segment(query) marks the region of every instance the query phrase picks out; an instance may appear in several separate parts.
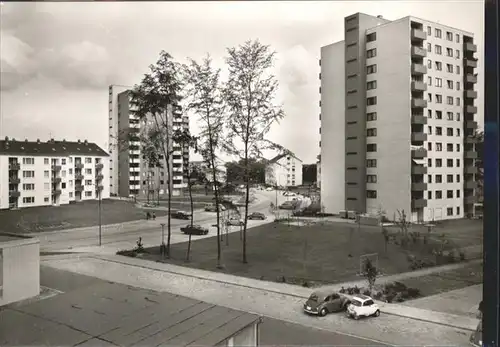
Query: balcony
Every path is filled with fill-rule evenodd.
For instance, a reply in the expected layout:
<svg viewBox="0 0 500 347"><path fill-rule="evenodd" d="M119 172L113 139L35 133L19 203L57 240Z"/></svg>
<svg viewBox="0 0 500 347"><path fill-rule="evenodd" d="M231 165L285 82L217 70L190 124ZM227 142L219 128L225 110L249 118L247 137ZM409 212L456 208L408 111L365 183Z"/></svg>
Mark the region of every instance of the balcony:
<svg viewBox="0 0 500 347"><path fill-rule="evenodd" d="M477 199L475 195L474 197L473 195L471 196L465 196L464 199L464 204L466 205L470 205L476 203Z"/></svg>
<svg viewBox="0 0 500 347"><path fill-rule="evenodd" d="M411 67L411 73L414 75L422 75L427 73L427 67L421 64L412 64Z"/></svg>
<svg viewBox="0 0 500 347"><path fill-rule="evenodd" d="M469 129L477 129L478 126L476 121L466 121L466 128Z"/></svg>
<svg viewBox="0 0 500 347"><path fill-rule="evenodd" d="M477 107L472 105L467 105L466 107L466 111L467 113L476 114L477 112Z"/></svg>
<svg viewBox="0 0 500 347"><path fill-rule="evenodd" d="M466 166L464 172L466 174L477 174L478 172L478 168L474 166Z"/></svg>
<svg viewBox="0 0 500 347"><path fill-rule="evenodd" d="M477 68L477 61L472 59L465 58L464 61L464 63L465 67L476 68Z"/></svg>
<svg viewBox="0 0 500 347"><path fill-rule="evenodd" d="M20 195L20 191L14 190L10 190L9 193L9 197L16 198L18 198Z"/></svg>
<svg viewBox="0 0 500 347"><path fill-rule="evenodd" d="M477 52L477 46L475 44L468 42L464 44L464 49L465 51L474 53Z"/></svg>
<svg viewBox="0 0 500 347"><path fill-rule="evenodd" d="M61 177L57 177L53 178L53 183L57 184L61 182Z"/></svg>
<svg viewBox="0 0 500 347"><path fill-rule="evenodd" d="M466 137L465 138L465 143L468 144L475 144L479 141L478 140L476 137L472 136L468 136Z"/></svg>
<svg viewBox="0 0 500 347"><path fill-rule="evenodd" d="M412 98L411 103L411 107L414 108L426 108L427 106L427 101L423 99L419 98Z"/></svg>
<svg viewBox="0 0 500 347"><path fill-rule="evenodd" d="M83 180L84 176L81 174L75 174L75 180Z"/></svg>
<svg viewBox="0 0 500 347"><path fill-rule="evenodd" d="M103 163L96 163L95 168L98 169L103 169Z"/></svg>
<svg viewBox="0 0 500 347"><path fill-rule="evenodd" d="M20 163L10 163L9 166L9 170L17 171L20 170Z"/></svg>
<svg viewBox="0 0 500 347"><path fill-rule="evenodd" d="M427 51L423 48L418 47L416 46L412 46L411 49L411 55L412 57L421 58L425 58L427 55Z"/></svg>
<svg viewBox="0 0 500 347"><path fill-rule="evenodd" d="M102 180L104 176L101 174L99 174L95 176L95 179L98 181Z"/></svg>
<svg viewBox="0 0 500 347"><path fill-rule="evenodd" d="M83 185L76 185L75 187L75 191L80 192L84 190L84 189Z"/></svg>
<svg viewBox="0 0 500 347"><path fill-rule="evenodd" d="M62 191L60 190L62 189L52 189L52 195L60 195Z"/></svg>
<svg viewBox="0 0 500 347"><path fill-rule="evenodd" d="M477 189L477 182L475 181L466 181L464 185L464 188L469 190L476 189Z"/></svg>
<svg viewBox="0 0 500 347"><path fill-rule="evenodd" d="M52 170L55 171L60 171L62 167L60 166L62 165L52 165Z"/></svg>
<svg viewBox="0 0 500 347"><path fill-rule="evenodd" d="M477 152L475 151L469 150L471 151L465 151L464 154L464 158L467 159L477 159L478 157Z"/></svg>
<svg viewBox="0 0 500 347"><path fill-rule="evenodd" d="M412 29L411 32L411 40L415 41L418 40L425 40L427 37L427 33L422 30L416 29Z"/></svg>
<svg viewBox="0 0 500 347"><path fill-rule="evenodd" d="M411 186L411 190L414 191L423 191L427 190L427 183L421 182L417 182L419 183L412 183Z"/></svg>
<svg viewBox="0 0 500 347"><path fill-rule="evenodd" d="M75 169L82 169L84 168L84 164L82 163L75 163Z"/></svg>
<svg viewBox="0 0 500 347"><path fill-rule="evenodd" d="M423 149L419 149L417 150L412 150L411 153L411 157L415 159L422 159L427 157L427 150Z"/></svg>
<svg viewBox="0 0 500 347"><path fill-rule="evenodd" d="M418 81L412 81L411 84L411 90L414 91L418 91L422 92L427 90L427 86L424 82Z"/></svg>
<svg viewBox="0 0 500 347"><path fill-rule="evenodd" d="M19 184L20 182L20 178L16 177L9 177L9 184Z"/></svg>
<svg viewBox="0 0 500 347"><path fill-rule="evenodd" d="M414 209L418 209L425 208L427 205L427 201L424 199L412 199L411 204L411 208Z"/></svg>
<svg viewBox="0 0 500 347"><path fill-rule="evenodd" d="M427 134L426 134L422 132L416 132L411 134L411 142L422 142L427 141Z"/></svg>
<svg viewBox="0 0 500 347"><path fill-rule="evenodd" d="M411 124L420 125L426 125L427 123L427 117L425 117L422 115L412 115L411 118Z"/></svg>
<svg viewBox="0 0 500 347"><path fill-rule="evenodd" d="M468 83L477 83L477 76L471 74L467 74L465 80Z"/></svg>
<svg viewBox="0 0 500 347"><path fill-rule="evenodd" d="M414 175L422 175L427 174L428 170L427 171L427 167L420 165L412 165L411 168L411 174Z"/></svg>
<svg viewBox="0 0 500 347"><path fill-rule="evenodd" d="M465 93L465 97L468 98L472 99L476 99L478 95L476 91L472 90L467 90Z"/></svg>

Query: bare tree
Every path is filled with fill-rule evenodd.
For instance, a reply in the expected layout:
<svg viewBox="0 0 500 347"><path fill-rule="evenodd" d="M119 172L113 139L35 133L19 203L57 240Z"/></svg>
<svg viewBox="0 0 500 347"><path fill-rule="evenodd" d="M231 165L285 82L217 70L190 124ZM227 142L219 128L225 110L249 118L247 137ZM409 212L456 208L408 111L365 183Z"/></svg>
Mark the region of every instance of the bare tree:
<svg viewBox="0 0 500 347"><path fill-rule="evenodd" d="M400 230L401 236L402 236L401 243L403 247L407 246L409 241L408 232L409 224L410 224L407 220L407 218L404 210L399 210L397 211L399 218L398 216L398 221L396 222Z"/></svg>
<svg viewBox="0 0 500 347"><path fill-rule="evenodd" d="M220 80L220 69L213 69L211 57L207 55L200 64L191 59L189 66L185 66L184 75L187 87L188 104L187 108L200 118L200 131L198 144L198 148L204 159L211 173L216 206L217 226L217 268L222 267L221 260L221 246L220 242L221 230L220 222L221 218L219 186L218 181L220 161L218 159L217 152L221 147L223 138L224 110L224 105Z"/></svg>
<svg viewBox="0 0 500 347"><path fill-rule="evenodd" d="M142 126L152 129L156 129L157 135L157 139L155 149L159 156L161 152L166 165L168 176L168 209L167 230L168 234L167 255L170 256L171 214L171 204L173 185L171 162L173 150L173 140L172 113L182 99L181 95L183 87L180 75L180 65L172 60L172 56L163 50L157 62L149 67L150 72L145 74L140 84L136 85L130 93L130 97L133 113L142 122Z"/></svg>
<svg viewBox="0 0 500 347"><path fill-rule="evenodd" d="M238 47L227 49L228 56L226 60L229 72L228 80L224 92L224 97L228 107L229 118L227 123L229 132L228 140L225 147L230 154L235 155L242 159L245 167L244 174L246 189L242 261L247 264L246 245L246 235L250 189L249 160L261 158L263 149L282 149L281 147L264 138L269 131L271 126L285 116L282 107L274 104L275 95L278 88L278 83L275 77L270 71L274 64L275 52L271 51L269 46L263 45L258 41L248 41ZM243 149L238 148L243 145Z"/></svg>

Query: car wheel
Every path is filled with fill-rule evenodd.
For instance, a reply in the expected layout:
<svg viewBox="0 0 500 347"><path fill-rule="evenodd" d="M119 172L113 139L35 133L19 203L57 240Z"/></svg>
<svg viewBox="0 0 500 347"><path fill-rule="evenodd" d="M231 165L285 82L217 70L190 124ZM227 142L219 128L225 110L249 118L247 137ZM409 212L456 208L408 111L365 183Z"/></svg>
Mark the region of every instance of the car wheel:
<svg viewBox="0 0 500 347"><path fill-rule="evenodd" d="M208 231L206 231L205 230L204 235L207 235L208 233Z"/></svg>
<svg viewBox="0 0 500 347"><path fill-rule="evenodd" d="M320 316L322 317L326 316L328 312L326 308L323 308L319 313Z"/></svg>
<svg viewBox="0 0 500 347"><path fill-rule="evenodd" d="M374 314L375 318L376 317L380 316L380 312L378 309Z"/></svg>

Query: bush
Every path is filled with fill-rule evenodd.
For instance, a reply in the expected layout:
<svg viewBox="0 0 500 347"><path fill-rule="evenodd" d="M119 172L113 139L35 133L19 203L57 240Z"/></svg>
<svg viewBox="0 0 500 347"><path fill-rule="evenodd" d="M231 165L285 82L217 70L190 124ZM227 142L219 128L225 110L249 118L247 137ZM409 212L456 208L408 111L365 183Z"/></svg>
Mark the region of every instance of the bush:
<svg viewBox="0 0 500 347"><path fill-rule="evenodd" d="M360 287L359 289L356 285L353 289L353 293L356 294L360 294L360 290L361 292Z"/></svg>
<svg viewBox="0 0 500 347"><path fill-rule="evenodd" d="M377 291L373 296L373 298L377 300L381 300L383 296L383 293L379 291Z"/></svg>
<svg viewBox="0 0 500 347"><path fill-rule="evenodd" d="M309 282L308 281L304 281L302 285L302 286L307 288L310 287Z"/></svg>
<svg viewBox="0 0 500 347"><path fill-rule="evenodd" d="M466 255L464 251L463 250L459 252L459 257L461 261L465 261L466 259Z"/></svg>
<svg viewBox="0 0 500 347"><path fill-rule="evenodd" d="M133 250L120 250L115 253L118 255L119 255L131 257L137 257L137 252Z"/></svg>
<svg viewBox="0 0 500 347"><path fill-rule="evenodd" d="M456 260L456 255L454 251L452 250L445 254L445 258L447 263L455 263L457 259Z"/></svg>
<svg viewBox="0 0 500 347"><path fill-rule="evenodd" d="M417 288L413 288L411 287L407 289L407 293L409 298L416 298L420 296L420 290Z"/></svg>
<svg viewBox="0 0 500 347"><path fill-rule="evenodd" d="M385 301L388 303L392 303L396 295L395 293L391 292L386 294L385 295Z"/></svg>
<svg viewBox="0 0 500 347"><path fill-rule="evenodd" d="M403 293L399 292L401 293L397 293L392 300L392 301L401 302L405 301L405 299L403 297Z"/></svg>
<svg viewBox="0 0 500 347"><path fill-rule="evenodd" d="M339 293L343 293L342 294L346 293L346 289L342 286L340 290L339 289Z"/></svg>
<svg viewBox="0 0 500 347"><path fill-rule="evenodd" d="M363 295L370 296L371 296L371 291L368 289L366 289L363 291Z"/></svg>

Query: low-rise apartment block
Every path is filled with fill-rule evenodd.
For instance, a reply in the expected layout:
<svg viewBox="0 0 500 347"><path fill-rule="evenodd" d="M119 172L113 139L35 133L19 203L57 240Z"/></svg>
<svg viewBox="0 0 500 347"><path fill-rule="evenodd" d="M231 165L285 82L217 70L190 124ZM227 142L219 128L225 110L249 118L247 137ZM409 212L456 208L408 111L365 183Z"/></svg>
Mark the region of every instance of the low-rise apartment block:
<svg viewBox="0 0 500 347"><path fill-rule="evenodd" d="M18 208L40 206L56 206L76 201L109 198L109 155L96 144L85 141L74 142L50 140L46 142L36 141L18 141L7 137L0 142L0 209Z"/></svg>
<svg viewBox="0 0 500 347"><path fill-rule="evenodd" d="M268 161L265 174L265 183L269 185L285 187L295 186L299 186L303 184L302 173L302 161L291 154L280 154Z"/></svg>
<svg viewBox="0 0 500 347"><path fill-rule="evenodd" d="M477 60L474 55L477 50L472 33L410 16L393 21L358 13L345 18L345 40L321 48L320 72L321 170L321 198L327 212L337 213L342 210L374 214L383 209L390 219L403 209L410 221L417 222L462 218L474 212L476 182L475 151L476 107Z"/></svg>

